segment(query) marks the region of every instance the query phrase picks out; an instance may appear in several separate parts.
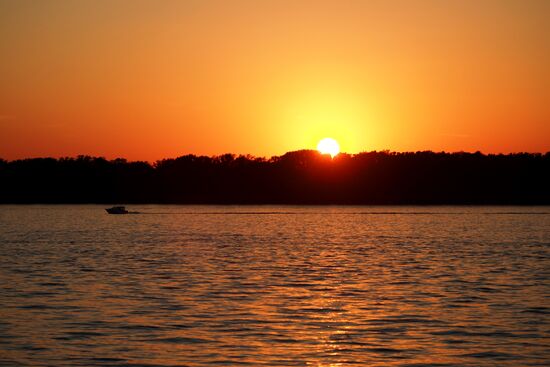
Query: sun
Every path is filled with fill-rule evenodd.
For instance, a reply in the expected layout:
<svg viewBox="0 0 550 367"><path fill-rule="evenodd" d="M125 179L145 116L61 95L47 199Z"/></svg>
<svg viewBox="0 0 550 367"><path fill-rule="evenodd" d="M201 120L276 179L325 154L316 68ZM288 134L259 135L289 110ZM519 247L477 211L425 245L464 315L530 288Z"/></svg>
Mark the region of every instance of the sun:
<svg viewBox="0 0 550 367"><path fill-rule="evenodd" d="M341 150L337 141L331 138L325 138L321 140L320 140L317 146L318 151L322 154L330 154L333 159L339 152Z"/></svg>

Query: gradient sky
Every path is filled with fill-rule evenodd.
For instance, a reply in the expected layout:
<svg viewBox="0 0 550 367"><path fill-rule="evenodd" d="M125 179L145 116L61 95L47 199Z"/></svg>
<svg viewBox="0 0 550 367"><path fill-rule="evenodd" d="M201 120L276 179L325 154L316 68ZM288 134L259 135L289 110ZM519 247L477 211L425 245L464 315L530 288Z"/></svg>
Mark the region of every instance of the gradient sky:
<svg viewBox="0 0 550 367"><path fill-rule="evenodd" d="M297 149L314 149L320 139L328 136L339 140L342 150L352 153L386 149L398 151L427 150L501 152L550 151L550 1L505 0L469 1L344 1L204 1L48 1L0 0L0 157L7 159L43 156L72 156L80 154L153 160L190 153L211 155L229 152L264 156L279 155Z"/></svg>

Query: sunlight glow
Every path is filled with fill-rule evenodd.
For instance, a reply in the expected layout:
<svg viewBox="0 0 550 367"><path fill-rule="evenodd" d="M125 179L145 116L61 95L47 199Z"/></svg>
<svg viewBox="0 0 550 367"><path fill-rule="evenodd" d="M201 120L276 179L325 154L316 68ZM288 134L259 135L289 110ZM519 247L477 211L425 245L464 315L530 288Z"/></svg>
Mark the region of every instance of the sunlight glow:
<svg viewBox="0 0 550 367"><path fill-rule="evenodd" d="M320 153L325 154L330 154L333 159L339 152L341 150L337 141L331 138L324 138L318 143L317 148Z"/></svg>

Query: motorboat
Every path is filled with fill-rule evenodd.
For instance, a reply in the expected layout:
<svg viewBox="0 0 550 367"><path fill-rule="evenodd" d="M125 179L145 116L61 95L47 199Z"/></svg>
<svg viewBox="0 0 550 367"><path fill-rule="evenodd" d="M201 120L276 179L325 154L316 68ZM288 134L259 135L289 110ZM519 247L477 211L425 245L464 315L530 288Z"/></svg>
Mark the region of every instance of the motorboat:
<svg viewBox="0 0 550 367"><path fill-rule="evenodd" d="M110 208L104 209L110 214L129 214L129 213L124 206L115 206Z"/></svg>

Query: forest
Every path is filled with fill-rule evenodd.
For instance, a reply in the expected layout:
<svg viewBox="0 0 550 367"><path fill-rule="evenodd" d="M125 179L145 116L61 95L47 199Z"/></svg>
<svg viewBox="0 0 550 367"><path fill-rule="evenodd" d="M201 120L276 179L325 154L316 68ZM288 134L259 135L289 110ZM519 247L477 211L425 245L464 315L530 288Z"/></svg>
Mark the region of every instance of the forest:
<svg viewBox="0 0 550 367"><path fill-rule="evenodd" d="M0 158L0 203L91 203L114 204L159 203L190 204L290 204L401 205L437 205L454 204L477 205L505 205L509 204L538 205L550 205L550 153L515 153L511 154L453 153L424 151L420 152L404 152L376 151L351 155L342 153L334 158L311 150L300 150L267 159L244 155L226 154L212 157L191 155L157 161L153 163L85 156L62 158L37 158L7 161Z"/></svg>

